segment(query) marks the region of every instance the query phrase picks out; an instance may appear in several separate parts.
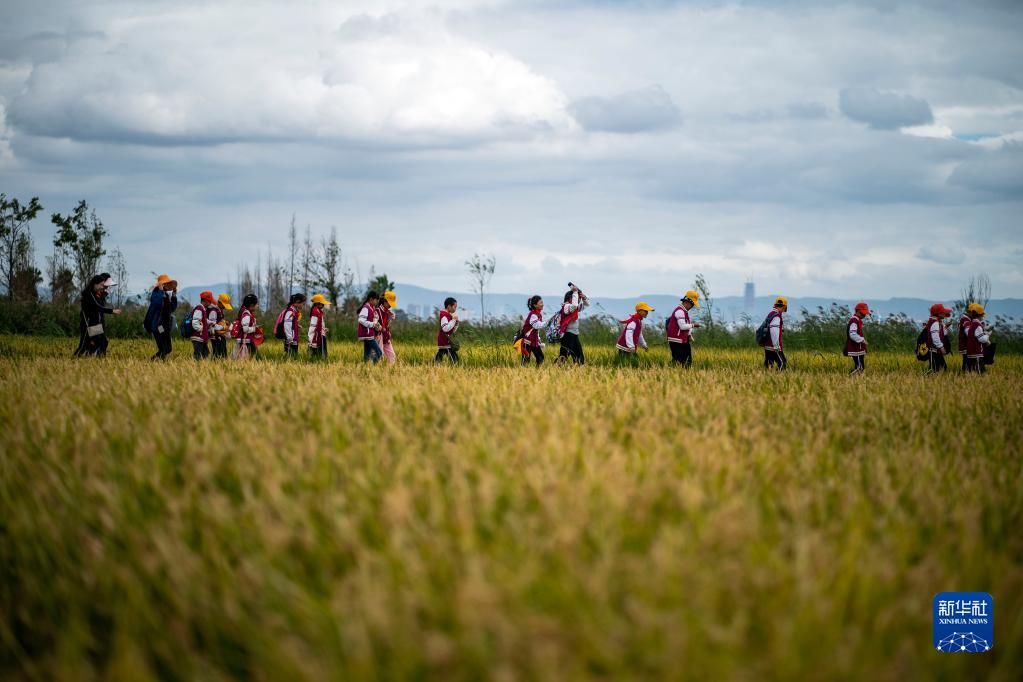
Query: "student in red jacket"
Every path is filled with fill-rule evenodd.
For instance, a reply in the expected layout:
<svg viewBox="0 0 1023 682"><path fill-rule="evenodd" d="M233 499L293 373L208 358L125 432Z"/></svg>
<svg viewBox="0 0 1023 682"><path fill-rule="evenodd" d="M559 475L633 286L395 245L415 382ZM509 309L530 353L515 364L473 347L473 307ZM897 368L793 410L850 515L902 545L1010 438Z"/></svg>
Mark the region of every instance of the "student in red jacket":
<svg viewBox="0 0 1023 682"><path fill-rule="evenodd" d="M213 358L227 358L227 343L228 325L226 317L226 313L233 310L230 295L222 292L217 298L217 305L208 308L207 320L211 342L211 353Z"/></svg>
<svg viewBox="0 0 1023 682"><path fill-rule="evenodd" d="M640 347L648 352L649 348L642 333L643 321L654 309L646 303L641 301L636 304L634 314L624 320L619 320L624 326L616 343L619 361L628 361L635 362L637 352Z"/></svg>
<svg viewBox="0 0 1023 682"><path fill-rule="evenodd" d="M544 306L543 299L537 294L527 300L528 312L524 319L520 333L522 338L521 351L522 356L521 363L524 366L529 364L530 356L535 357L536 367L542 366L544 360L543 344L540 339L540 331L543 327L543 317L542 313Z"/></svg>
<svg viewBox="0 0 1023 682"><path fill-rule="evenodd" d="M957 350L961 357L962 361L962 365L961 370L964 372L968 371L967 350L968 341L967 336L971 322L971 318L968 312L968 307L962 313L958 321Z"/></svg>
<svg viewBox="0 0 1023 682"><path fill-rule="evenodd" d="M328 331L325 325L324 309L331 304L323 294L316 294L311 299L312 303L308 333L309 356L315 359L327 359L327 335Z"/></svg>
<svg viewBox="0 0 1023 682"><path fill-rule="evenodd" d="M991 344L989 332L984 327L983 320L985 313L984 307L977 303L970 303L967 309L970 320L967 335L967 372L986 373L986 367L984 363L985 353L985 348Z"/></svg>
<svg viewBox="0 0 1023 682"><path fill-rule="evenodd" d="M580 339L580 325L579 320L580 314L589 304L588 299L576 285L569 283L570 288L564 296L561 311L561 322L558 330L561 336L558 362L564 362L570 357L575 364L585 364L585 358Z"/></svg>
<svg viewBox="0 0 1023 682"><path fill-rule="evenodd" d="M375 365L379 361L382 355L382 351L376 339L381 327L377 308L379 300L378 292L370 290L367 294L359 313L357 324L357 339L363 343L363 362L372 360Z"/></svg>
<svg viewBox="0 0 1023 682"><path fill-rule="evenodd" d="M867 351L867 342L864 336L863 319L872 313L867 303L862 301L856 304L853 314L850 318L847 327L846 355L852 359L853 365L850 376L865 372L865 355Z"/></svg>
<svg viewBox="0 0 1023 682"><path fill-rule="evenodd" d="M778 296L766 319L768 326L768 338L764 347L765 353L764 366L766 370L775 366L779 372L787 369L787 360L784 353L783 338L783 317L788 308L787 296Z"/></svg>
<svg viewBox="0 0 1023 682"><path fill-rule="evenodd" d="M208 358L210 354L208 342L210 335L210 329L208 319L210 308L216 308L216 303L212 291L202 291L200 295L200 303L191 310L191 325L192 333L190 339L193 346L193 356L196 361Z"/></svg>
<svg viewBox="0 0 1023 682"><path fill-rule="evenodd" d="M930 316L926 324L926 341L928 349L928 373L944 372L947 368L946 359L949 347L946 335L946 329L942 321L951 315L952 311L939 302L930 307Z"/></svg>
<svg viewBox="0 0 1023 682"><path fill-rule="evenodd" d="M458 344L454 336L458 329L459 319L457 313L457 299L449 297L444 300L444 307L440 312L438 318L439 325L437 341L438 349L434 362L442 362L446 357L453 364L457 364L459 360L458 353Z"/></svg>
<svg viewBox="0 0 1023 682"><path fill-rule="evenodd" d="M232 359L239 360L245 360L258 357L258 351L255 338L259 332L259 328L255 313L258 308L258 296L250 293L244 297L236 319L236 324L233 328L232 334L236 340L236 345L232 355Z"/></svg>
<svg viewBox="0 0 1023 682"><path fill-rule="evenodd" d="M380 327L377 338L378 343L380 346L384 357L387 362L392 365L396 363L396 354L393 347L392 340L392 335L390 326L396 315L395 311L397 299L395 291L385 291L380 300L378 308Z"/></svg>
<svg viewBox="0 0 1023 682"><path fill-rule="evenodd" d="M671 351L673 363L686 368L691 367L692 360L691 337L694 329L699 328L701 324L692 322L690 312L693 307L700 307L699 300L699 293L695 290L688 290L681 299L679 304L668 319L666 330L668 344Z"/></svg>
<svg viewBox="0 0 1023 682"><path fill-rule="evenodd" d="M291 295L288 306L283 312L282 324L284 333L284 359L297 359L301 336L299 324L306 299L305 293L296 293Z"/></svg>

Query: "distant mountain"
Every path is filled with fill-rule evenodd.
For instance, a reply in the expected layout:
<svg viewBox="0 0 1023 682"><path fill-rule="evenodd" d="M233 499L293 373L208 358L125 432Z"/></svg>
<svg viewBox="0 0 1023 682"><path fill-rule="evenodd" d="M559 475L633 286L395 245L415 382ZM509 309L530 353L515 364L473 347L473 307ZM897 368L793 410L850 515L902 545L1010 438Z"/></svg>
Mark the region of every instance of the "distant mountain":
<svg viewBox="0 0 1023 682"><path fill-rule="evenodd" d="M395 289L398 299L398 307L413 317L431 318L447 296L454 296L459 302L464 319L479 319L480 298L477 294L466 292L451 292L428 289L411 284L397 283ZM643 294L634 298L592 297L590 313L605 313L620 319L631 313L636 302L642 299L655 308L654 319L663 318L678 304L678 295ZM773 297L756 297L751 310L745 310L743 296L724 296L712 299L716 317L727 322L739 322L746 312L757 322L763 317L773 304ZM927 318L929 306L935 301L916 298L893 298L882 300L869 300L872 309L882 317L892 314L905 314L911 318L921 320ZM518 318L525 314L528 294L493 293L485 296L487 317ZM789 297L790 314L798 318L802 307L814 312L818 307L828 308L834 303L852 308L858 300L815 297ZM987 307L990 318L998 315L1023 319L1023 299L1008 298L991 300ZM201 291L209 289L216 294L231 290L227 283L181 288L179 296L190 301L197 301ZM539 292L545 299L549 307L561 301L564 294L563 290L556 292Z"/></svg>

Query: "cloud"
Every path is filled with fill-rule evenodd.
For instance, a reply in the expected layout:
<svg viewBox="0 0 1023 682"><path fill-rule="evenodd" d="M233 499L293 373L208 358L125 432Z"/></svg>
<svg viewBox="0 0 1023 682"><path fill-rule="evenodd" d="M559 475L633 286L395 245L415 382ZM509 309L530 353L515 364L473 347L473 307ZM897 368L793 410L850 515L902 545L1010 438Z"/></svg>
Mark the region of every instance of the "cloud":
<svg viewBox="0 0 1023 682"><path fill-rule="evenodd" d="M966 254L962 249L956 246L946 247L940 247L929 245L920 248L916 253L916 258L944 265L960 265L964 263L966 259Z"/></svg>
<svg viewBox="0 0 1023 682"><path fill-rule="evenodd" d="M983 155L959 164L949 177L948 184L976 191L1009 198L1023 198L1023 143L1010 141L1005 141L1000 148L993 150L986 150Z"/></svg>
<svg viewBox="0 0 1023 682"><path fill-rule="evenodd" d="M867 124L874 129L891 130L911 126L918 126L933 123L933 115L929 104L924 100L907 95L867 88L847 88L840 91L839 108L850 119Z"/></svg>
<svg viewBox="0 0 1023 682"><path fill-rule="evenodd" d="M671 98L660 86L655 85L644 89L631 91L608 97L586 97L575 100L571 105L570 111L579 123L587 130L620 133L635 133L670 129L682 124L682 114Z"/></svg>
<svg viewBox="0 0 1023 682"><path fill-rule="evenodd" d="M575 128L566 110L567 100L555 83L511 56L449 32L441 20L431 15L350 17L336 30L326 31L316 24L328 18L307 13L286 19L270 10L247 17L245 31L237 30L237 15L223 11L190 9L153 21L136 21L112 26L108 36L92 34L54 61L36 64L23 89L9 104L9 123L31 135L150 144L210 144L245 141L342 140L408 146L448 146L527 137ZM187 50L176 44L182 34L193 36ZM284 42L279 49L264 49L264 45Z"/></svg>

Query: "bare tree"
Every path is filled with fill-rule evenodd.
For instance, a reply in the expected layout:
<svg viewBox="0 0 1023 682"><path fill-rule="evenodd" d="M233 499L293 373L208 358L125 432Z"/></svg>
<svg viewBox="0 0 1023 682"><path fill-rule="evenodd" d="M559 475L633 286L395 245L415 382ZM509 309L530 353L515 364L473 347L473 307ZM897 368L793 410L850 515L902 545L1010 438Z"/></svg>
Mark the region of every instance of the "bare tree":
<svg viewBox="0 0 1023 682"><path fill-rule="evenodd" d="M239 272L238 278L239 286L239 304L242 298L250 293L254 294L258 297L259 295L256 289L257 285L247 264Z"/></svg>
<svg viewBox="0 0 1023 682"><path fill-rule="evenodd" d="M959 300L955 302L956 311L963 312L969 303L980 303L983 307L987 305L990 299L991 291L991 282L987 274L982 274L971 276L967 284L961 291L961 295Z"/></svg>
<svg viewBox="0 0 1023 682"><path fill-rule="evenodd" d="M262 301L265 307L267 302L262 285L262 259L261 254L257 249L257 260L253 276L254 294Z"/></svg>
<svg viewBox="0 0 1023 682"><path fill-rule="evenodd" d="M308 298L310 294L311 281L311 271L314 254L314 248L311 236L311 227L307 224L305 235L302 246L302 254L301 261L302 275L301 279L302 293Z"/></svg>
<svg viewBox="0 0 1023 682"><path fill-rule="evenodd" d="M699 292L702 303L702 325L706 328L710 329L714 326L713 309L713 303L708 284L703 274L698 273L695 278L693 288Z"/></svg>
<svg viewBox="0 0 1023 682"><path fill-rule="evenodd" d="M337 240L337 233L336 228L332 226L329 238L322 238L319 249L313 253L310 265L310 285L326 292L330 300L337 305L342 292L344 271L341 248Z"/></svg>
<svg viewBox="0 0 1023 682"><path fill-rule="evenodd" d="M465 261L472 285L473 291L479 294L481 305L481 323L485 323L485 291L494 274L496 267L496 258L492 255L476 253L469 260Z"/></svg>
<svg viewBox="0 0 1023 682"><path fill-rule="evenodd" d="M57 228L54 245L65 250L73 261L77 286L82 289L92 276L96 274L102 257L106 253L103 247L103 240L108 234L103 224L97 216L95 210L90 211L86 200L81 200L71 215L63 216L58 213L52 214L51 221Z"/></svg>
<svg viewBox="0 0 1023 682"><path fill-rule="evenodd" d="M25 288L17 286L16 280L22 280L22 286L31 280L33 291L37 282L41 280L41 275L35 267L33 256L34 252L29 225L43 208L36 197L32 198L27 205L22 205L16 197L8 200L6 194L0 194L0 276L9 298L15 298L19 289Z"/></svg>
<svg viewBox="0 0 1023 682"><path fill-rule="evenodd" d="M295 214L293 213L289 229L289 257L287 283L287 289L286 294L289 296L294 293L296 269L296 262L299 246L297 238L296 223Z"/></svg>
<svg viewBox="0 0 1023 682"><path fill-rule="evenodd" d="M121 307L124 302L127 295L128 281L128 273L125 259L120 249L115 247L109 254L107 264L107 269L111 274L117 285L113 290L113 294L115 305L114 307Z"/></svg>

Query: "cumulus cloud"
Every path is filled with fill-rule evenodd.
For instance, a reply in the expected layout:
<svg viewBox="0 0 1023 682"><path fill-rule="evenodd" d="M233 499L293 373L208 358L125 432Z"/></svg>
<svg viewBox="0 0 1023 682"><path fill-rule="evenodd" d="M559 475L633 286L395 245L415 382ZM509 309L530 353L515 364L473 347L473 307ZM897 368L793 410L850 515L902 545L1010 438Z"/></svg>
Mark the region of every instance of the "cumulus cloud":
<svg viewBox="0 0 1023 682"><path fill-rule="evenodd" d="M928 261L944 265L959 265L964 263L966 259L966 254L962 249L956 246L948 246L940 247L929 245L920 248L916 253L916 257L922 260Z"/></svg>
<svg viewBox="0 0 1023 682"><path fill-rule="evenodd" d="M21 131L43 136L158 144L203 144L233 141L327 139L429 146L528 136L555 130L570 130L576 125L566 110L567 100L556 84L513 57L449 32L439 19L431 15L348 18L337 30L325 31L312 24L321 17L303 15L307 21L279 27L274 13L252 14L247 29L239 32L235 14L212 10L183 12L157 21L141 21L112 26L110 36L78 43L55 61L36 64L23 89L9 105L9 121ZM263 49L264 43L284 42L293 30L311 44L280 51ZM178 35L195 36L187 50L177 45Z"/></svg>
<svg viewBox="0 0 1023 682"><path fill-rule="evenodd" d="M986 151L983 155L958 165L947 180L950 185L1011 198L1023 198L1023 143L1007 141L999 149Z"/></svg>
<svg viewBox="0 0 1023 682"><path fill-rule="evenodd" d="M676 127L682 123L682 114L669 95L662 87L655 85L644 89L626 92L608 97L586 97L575 100L571 106L571 112L579 123L587 130L621 133L635 133L668 129Z"/></svg>
<svg viewBox="0 0 1023 682"><path fill-rule="evenodd" d="M847 88L840 91L839 108L850 119L864 123L875 129L891 130L904 127L925 125L933 122L933 115L929 104L924 100L907 95L870 88Z"/></svg>

